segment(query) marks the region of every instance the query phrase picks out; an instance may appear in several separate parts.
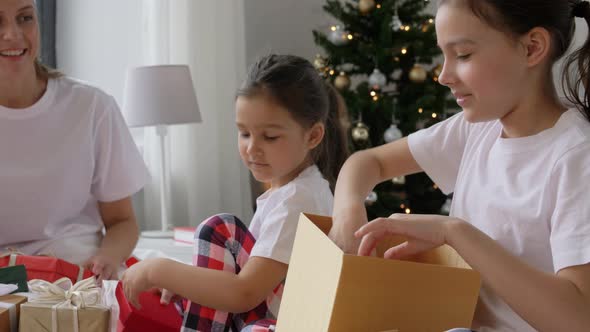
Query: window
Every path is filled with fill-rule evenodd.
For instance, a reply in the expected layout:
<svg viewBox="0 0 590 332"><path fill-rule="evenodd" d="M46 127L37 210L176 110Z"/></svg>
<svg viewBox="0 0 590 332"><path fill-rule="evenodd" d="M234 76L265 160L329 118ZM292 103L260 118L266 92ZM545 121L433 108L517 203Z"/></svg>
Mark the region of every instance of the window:
<svg viewBox="0 0 590 332"><path fill-rule="evenodd" d="M56 38L56 0L43 0L41 1L37 1L37 6L39 17L39 21L41 33L41 49L40 54L41 62L55 69L57 64L56 57L56 50L55 46Z"/></svg>

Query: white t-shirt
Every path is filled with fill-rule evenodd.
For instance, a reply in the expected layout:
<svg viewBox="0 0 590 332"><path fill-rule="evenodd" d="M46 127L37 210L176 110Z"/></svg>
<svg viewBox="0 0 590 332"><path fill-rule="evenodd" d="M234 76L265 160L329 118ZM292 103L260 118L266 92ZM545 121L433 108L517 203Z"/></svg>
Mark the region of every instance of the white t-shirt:
<svg viewBox="0 0 590 332"><path fill-rule="evenodd" d="M8 247L17 249L27 254L52 254L75 263L82 263L92 255L101 243L103 226L96 201L111 202L127 197L140 190L149 178L147 169L132 139L114 99L98 89L66 77L56 79L49 79L45 94L33 105L25 109L12 109L0 106L0 201L0 250Z"/></svg>
<svg viewBox="0 0 590 332"><path fill-rule="evenodd" d="M287 264L289 263L300 213L308 213L327 216L332 214L333 202L333 195L330 189L328 181L324 179L317 166L313 165L305 169L292 181L277 189L267 191L257 198L257 209L250 224L249 229L255 238L256 242L251 252L250 257L256 256L268 258ZM277 318L282 290L279 290L279 298L272 296L267 299L268 308Z"/></svg>
<svg viewBox="0 0 590 332"><path fill-rule="evenodd" d="M553 127L530 137L501 139L502 127L500 121L469 124L460 113L443 122L409 136L409 145L412 153L417 162L445 193L454 192L451 215L466 220L495 240L514 255L536 269L553 274L564 268L590 263L590 190L587 189L587 181L590 177L590 124L578 110L567 110ZM474 328L480 332L493 330L510 331L535 331L532 327L523 320L502 300L483 285L474 321Z"/></svg>

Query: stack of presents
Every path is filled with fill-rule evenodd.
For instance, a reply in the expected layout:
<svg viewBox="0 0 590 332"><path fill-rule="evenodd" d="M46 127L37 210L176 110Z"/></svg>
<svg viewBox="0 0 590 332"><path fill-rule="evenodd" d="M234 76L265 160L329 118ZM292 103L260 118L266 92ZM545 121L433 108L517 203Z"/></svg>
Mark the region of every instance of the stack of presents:
<svg viewBox="0 0 590 332"><path fill-rule="evenodd" d="M41 331L64 332L127 332L154 331L175 332L179 331L182 320L181 312L174 303L166 306L160 304L159 295L149 292L140 295L141 309L133 308L125 298L121 284L117 281L103 281L102 287L97 287L96 280L92 273L82 267L54 257L46 256L30 256L9 252L0 255L0 332L34 332ZM127 262L128 266L138 261L131 257Z"/></svg>
<svg viewBox="0 0 590 332"><path fill-rule="evenodd" d="M453 249L443 246L407 260L389 260L377 257L362 257L344 254L326 235L331 226L331 218L301 214L276 328L280 332L343 332L442 331L456 327L467 327L471 325L480 286L480 276L468 266ZM21 255L10 253L0 257L0 290L9 295L0 296L0 331L21 332L51 331L56 332L107 332L180 331L182 309L173 304L163 307L159 301L159 295L147 292L140 295L141 310L133 307L125 299L121 284L116 281L104 281L102 287L96 287L94 278L88 270L53 257ZM377 256L382 256L384 250L406 240L402 238L389 238L379 244ZM126 264L133 264L137 260L131 259Z"/></svg>

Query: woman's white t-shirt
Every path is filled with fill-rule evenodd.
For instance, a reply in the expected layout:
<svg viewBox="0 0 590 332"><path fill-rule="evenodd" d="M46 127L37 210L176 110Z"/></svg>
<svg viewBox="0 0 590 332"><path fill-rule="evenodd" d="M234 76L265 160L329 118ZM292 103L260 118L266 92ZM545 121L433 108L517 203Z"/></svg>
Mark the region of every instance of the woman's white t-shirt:
<svg viewBox="0 0 590 332"><path fill-rule="evenodd" d="M410 135L408 141L412 155L422 168L445 193L454 192L451 215L466 220L495 240L514 255L538 270L554 274L563 268L590 263L590 193L587 182L590 177L590 124L578 110L567 110L553 127L533 136L507 139L501 137L503 128L501 122L468 123L460 113L438 124ZM480 332L492 330L511 331L535 331L484 284L483 285L474 320L474 328Z"/></svg>
<svg viewBox="0 0 590 332"><path fill-rule="evenodd" d="M127 197L140 190L149 179L148 171L135 145L114 99L98 89L66 77L49 80L45 94L33 105L24 109L12 109L0 106L0 198L0 250L8 247L17 249L27 254L52 254L75 263L82 263L94 253L102 238L103 225L96 201L109 202Z"/></svg>
<svg viewBox="0 0 590 332"><path fill-rule="evenodd" d="M265 192L257 200L257 209L250 224L249 229L255 238L256 242L249 256L255 256L269 258L287 264L289 263L300 213L308 213L327 216L332 214L333 202L333 196L328 181L324 179L317 166L313 165L305 169L294 180L279 188ZM270 310L277 318L280 301L280 291L279 298L272 296L266 300Z"/></svg>

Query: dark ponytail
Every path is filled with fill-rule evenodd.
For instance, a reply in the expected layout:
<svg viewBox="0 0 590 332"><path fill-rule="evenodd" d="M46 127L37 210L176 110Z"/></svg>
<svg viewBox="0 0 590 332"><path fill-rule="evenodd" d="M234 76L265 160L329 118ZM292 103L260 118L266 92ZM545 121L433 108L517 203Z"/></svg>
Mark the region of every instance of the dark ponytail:
<svg viewBox="0 0 590 332"><path fill-rule="evenodd" d="M349 155L346 132L343 128L342 117L347 114L344 101L340 95L331 84L326 83L325 86L329 96L329 105L328 116L325 125L325 131L324 138L318 147L312 153L314 160L324 176L330 183L332 190L334 190L339 171Z"/></svg>
<svg viewBox="0 0 590 332"><path fill-rule="evenodd" d="M572 53L565 61L562 79L563 88L568 90L567 99L573 103L579 105L587 119L590 121L590 95L588 89L590 86L590 33L583 46ZM572 12L572 16L577 17L584 18L590 28L590 3L586 1L574 1Z"/></svg>
<svg viewBox="0 0 590 332"><path fill-rule="evenodd" d="M512 37L522 36L535 27L545 28L551 35L552 49L551 64L553 64L565 54L572 42L575 30L575 24L574 17L582 17L590 24L590 5L587 1L577 0L439 0L439 5L452 4L464 4L478 17L491 26L506 33ZM590 97L587 91L581 97L579 89L590 86L590 37L582 47L566 59L562 79L562 86L569 101L579 106L589 121L590 119Z"/></svg>
<svg viewBox="0 0 590 332"><path fill-rule="evenodd" d="M267 96L290 112L294 119L305 128L310 128L318 122L324 124L325 132L323 140L311 153L312 160L318 167L323 175L330 183L333 190L339 170L348 156L346 137L340 121L341 112L345 112L343 104L335 90L324 82L310 62L300 57L289 55L276 55L272 54L261 58L252 65L242 86L237 92L237 96L250 97L261 95Z"/></svg>

